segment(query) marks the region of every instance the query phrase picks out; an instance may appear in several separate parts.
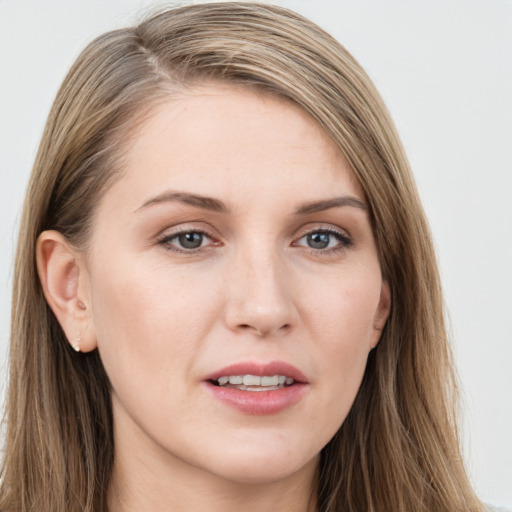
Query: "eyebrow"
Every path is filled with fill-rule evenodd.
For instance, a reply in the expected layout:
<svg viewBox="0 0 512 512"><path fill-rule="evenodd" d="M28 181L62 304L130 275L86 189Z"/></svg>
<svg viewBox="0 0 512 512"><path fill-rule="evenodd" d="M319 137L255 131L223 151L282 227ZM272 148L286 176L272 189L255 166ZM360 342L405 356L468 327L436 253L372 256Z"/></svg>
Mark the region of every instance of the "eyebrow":
<svg viewBox="0 0 512 512"><path fill-rule="evenodd" d="M134 212L142 210L151 205L166 202L179 202L199 208L220 213L228 213L229 211L228 207L221 201L217 199L205 196L182 192L175 192L169 191L156 196L148 200Z"/></svg>
<svg viewBox="0 0 512 512"><path fill-rule="evenodd" d="M324 211L329 209L348 206L357 208L365 211L367 208L366 204L358 198L350 196L341 196L339 197L317 201L304 203L296 209L296 214L303 215L311 214Z"/></svg>
<svg viewBox="0 0 512 512"><path fill-rule="evenodd" d="M229 213L229 209L226 204L219 200L214 198L190 193L167 191L148 200L134 212L142 210L151 205L166 202L179 202L199 208L219 213ZM296 208L295 214L300 215L306 215L321 212L329 209L348 206L357 208L363 210L367 209L365 203L356 197L348 196L341 196L329 199L303 203Z"/></svg>

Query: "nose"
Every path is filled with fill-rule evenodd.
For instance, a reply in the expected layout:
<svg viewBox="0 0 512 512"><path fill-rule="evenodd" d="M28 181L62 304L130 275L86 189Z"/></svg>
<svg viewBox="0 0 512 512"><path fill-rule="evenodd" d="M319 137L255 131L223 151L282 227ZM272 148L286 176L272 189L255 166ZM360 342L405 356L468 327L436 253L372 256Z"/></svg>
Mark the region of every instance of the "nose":
<svg viewBox="0 0 512 512"><path fill-rule="evenodd" d="M229 329L236 332L250 334L261 338L284 335L292 331L297 324L298 316L292 289L292 280L285 263L275 254L263 254L254 252L251 257L238 257L231 267L228 277L227 290L228 294L225 312L225 319Z"/></svg>

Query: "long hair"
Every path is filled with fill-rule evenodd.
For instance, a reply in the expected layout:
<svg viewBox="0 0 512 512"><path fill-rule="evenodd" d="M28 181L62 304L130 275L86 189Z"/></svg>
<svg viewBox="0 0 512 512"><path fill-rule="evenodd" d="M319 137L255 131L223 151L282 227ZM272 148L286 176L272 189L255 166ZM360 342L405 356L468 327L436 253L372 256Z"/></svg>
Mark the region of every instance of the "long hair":
<svg viewBox="0 0 512 512"><path fill-rule="evenodd" d="M429 512L479 511L483 508L470 486L462 463L455 421L456 382L445 327L440 282L431 237L406 158L390 116L367 74L341 45L313 23L286 9L262 4L228 2L187 6L161 12L131 28L109 32L96 39L83 51L65 79L49 115L27 191L15 264L10 359L10 378L6 414L6 443L0 492L1 511L88 512L107 510L106 499L115 452L109 382L97 352L74 354L43 295L36 268L35 247L38 235L45 229L57 229L75 246L85 248L90 234L91 218L104 192L122 173L122 151L140 120L150 112L151 106L194 84L223 81L289 99L315 119L345 155L365 194L383 276L391 288L392 308L377 348L370 353L363 381L349 415L333 439L322 450L318 471L318 500L320 512L402 511Z"/></svg>

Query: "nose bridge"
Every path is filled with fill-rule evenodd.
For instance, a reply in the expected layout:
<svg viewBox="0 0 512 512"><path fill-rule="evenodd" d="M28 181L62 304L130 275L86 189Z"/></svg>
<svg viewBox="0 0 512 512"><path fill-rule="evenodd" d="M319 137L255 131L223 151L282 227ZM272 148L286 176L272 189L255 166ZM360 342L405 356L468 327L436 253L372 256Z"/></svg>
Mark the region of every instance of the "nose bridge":
<svg viewBox="0 0 512 512"><path fill-rule="evenodd" d="M295 324L296 314L290 282L285 261L273 245L267 241L257 241L253 240L252 243L238 250L234 259L231 271L229 294L226 317L230 328L238 330L248 331L261 336L289 331Z"/></svg>

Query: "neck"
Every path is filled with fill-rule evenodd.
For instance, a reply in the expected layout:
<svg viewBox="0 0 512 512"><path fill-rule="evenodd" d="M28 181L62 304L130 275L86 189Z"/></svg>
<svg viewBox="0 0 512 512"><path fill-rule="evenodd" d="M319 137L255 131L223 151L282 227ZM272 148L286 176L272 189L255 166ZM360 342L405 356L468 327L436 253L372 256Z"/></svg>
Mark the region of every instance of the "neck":
<svg viewBox="0 0 512 512"><path fill-rule="evenodd" d="M109 491L109 512L132 512L149 509L153 512L171 512L183 510L190 512L202 512L220 509L224 512L254 512L264 510L278 510L282 512L316 512L316 498L311 480L305 482L302 475L293 475L277 482L265 483L244 483L232 482L210 475L202 475L195 471L180 471L177 467L170 472L163 471L156 473L152 469L139 467L134 479L134 473L116 465Z"/></svg>

